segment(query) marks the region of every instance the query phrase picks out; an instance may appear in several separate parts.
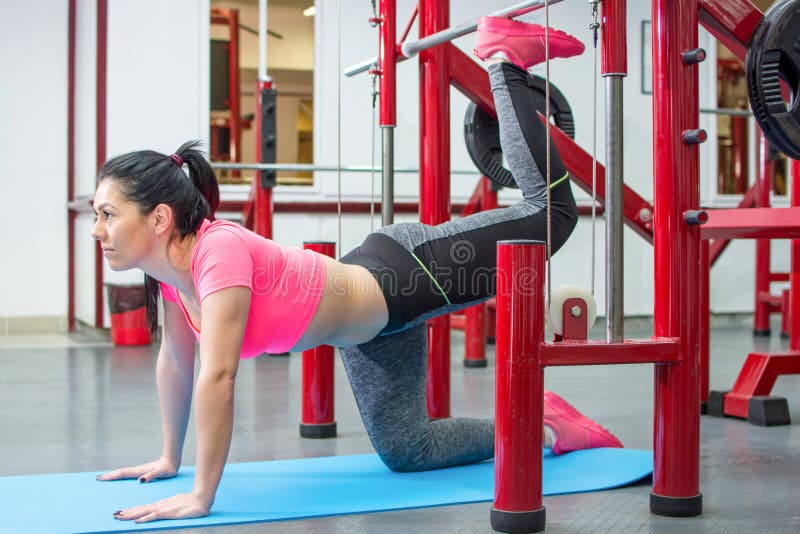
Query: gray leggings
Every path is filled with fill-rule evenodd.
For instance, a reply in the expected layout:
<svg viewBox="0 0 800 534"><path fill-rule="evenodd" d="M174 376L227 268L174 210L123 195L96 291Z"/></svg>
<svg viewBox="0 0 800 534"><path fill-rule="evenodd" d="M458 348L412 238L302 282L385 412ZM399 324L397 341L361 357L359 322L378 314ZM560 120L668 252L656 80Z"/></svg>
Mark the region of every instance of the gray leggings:
<svg viewBox="0 0 800 534"><path fill-rule="evenodd" d="M490 65L489 75L499 123L503 151L524 199L509 207L480 213L434 226L417 223L401 223L382 228L340 261L366 266L381 284L390 314L388 327L375 339L357 346L339 348L368 435L379 456L390 469L397 471L417 471L477 462L493 457L494 421L465 418L429 420L426 407L427 319L468 307L492 297L495 289L496 241L506 239L546 239L546 232L545 129L538 118L528 85L528 74L507 63ZM576 224L577 211L568 179L551 189L551 221L552 245L554 252L564 243ZM558 153L551 145L551 174L554 182L567 174Z"/></svg>

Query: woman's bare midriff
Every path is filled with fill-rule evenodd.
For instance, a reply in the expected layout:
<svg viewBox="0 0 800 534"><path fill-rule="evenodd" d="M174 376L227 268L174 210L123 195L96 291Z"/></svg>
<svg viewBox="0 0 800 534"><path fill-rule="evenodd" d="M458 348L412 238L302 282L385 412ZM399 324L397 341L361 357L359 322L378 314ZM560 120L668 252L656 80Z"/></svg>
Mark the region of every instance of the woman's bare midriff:
<svg viewBox="0 0 800 534"><path fill-rule="evenodd" d="M368 270L361 266L341 263L331 258L324 257L326 268L326 284L324 292L311 323L304 334L292 350L297 351L305 350L323 344L338 346L350 346L366 342L378 335L388 322L388 311L384 297L379 284Z"/></svg>

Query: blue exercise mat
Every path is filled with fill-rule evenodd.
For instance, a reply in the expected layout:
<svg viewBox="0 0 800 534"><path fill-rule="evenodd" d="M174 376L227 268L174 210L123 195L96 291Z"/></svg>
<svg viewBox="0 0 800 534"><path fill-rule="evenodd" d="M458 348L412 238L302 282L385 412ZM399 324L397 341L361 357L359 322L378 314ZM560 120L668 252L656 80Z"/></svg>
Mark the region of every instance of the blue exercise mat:
<svg viewBox="0 0 800 534"><path fill-rule="evenodd" d="M134 481L99 482L94 479L100 472L0 477L0 532L117 532L260 522L480 502L493 500L493 462L415 473L395 473L388 470L375 454L355 455L231 464L227 465L211 514L205 518L137 524L113 519L114 511L159 500L192 489L194 468L183 468L177 478L145 484ZM640 480L652 473L652 452L626 449L591 449L557 456L544 452L544 491L546 495L600 490L623 486Z"/></svg>

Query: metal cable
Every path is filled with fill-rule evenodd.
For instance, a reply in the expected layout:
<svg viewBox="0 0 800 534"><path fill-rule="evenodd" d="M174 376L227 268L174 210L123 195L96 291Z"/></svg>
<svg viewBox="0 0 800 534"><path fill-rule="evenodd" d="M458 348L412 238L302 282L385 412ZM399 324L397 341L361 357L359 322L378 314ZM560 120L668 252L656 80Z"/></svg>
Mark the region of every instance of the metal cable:
<svg viewBox="0 0 800 534"><path fill-rule="evenodd" d="M341 87L342 83L341 68L342 45L341 32L341 0L337 0L337 220L338 228L337 259L341 257L342 243L342 195L341 191L342 177L341 167L342 153L341 110Z"/></svg>
<svg viewBox="0 0 800 534"><path fill-rule="evenodd" d="M547 193L547 297L548 307L551 300L551 261L552 249L551 245L552 241L551 229L551 193L550 189L551 179L551 150L550 143L551 139L550 124L550 65L549 42L549 0L545 0L545 80L546 84L545 91L546 147L546 171Z"/></svg>
<svg viewBox="0 0 800 534"><path fill-rule="evenodd" d="M598 30L600 26L598 19L598 6L599 0L590 0L592 7L593 22L589 25L589 29L593 31L593 46L594 50L593 65L593 122L592 155L592 204L591 227L591 294L595 296L596 246L596 194L597 166L596 143L597 145L597 83L598 49L597 45L598 41Z"/></svg>

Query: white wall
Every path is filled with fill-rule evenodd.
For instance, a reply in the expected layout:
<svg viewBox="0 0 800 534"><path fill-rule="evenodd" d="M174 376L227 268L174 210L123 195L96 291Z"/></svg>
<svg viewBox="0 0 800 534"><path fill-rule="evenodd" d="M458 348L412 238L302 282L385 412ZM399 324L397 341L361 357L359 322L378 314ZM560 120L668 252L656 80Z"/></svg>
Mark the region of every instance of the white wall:
<svg viewBox="0 0 800 534"><path fill-rule="evenodd" d="M115 0L108 5L107 85L107 157L144 148L170 153L187 139L208 140L208 0L176 0L166 3L155 0ZM96 175L95 148L95 106L96 8L94 2L78 2L76 116L76 194L92 194ZM93 215L80 216L76 225L77 319L94 325L94 250L90 233ZM113 272L106 265L104 269L105 283L134 283L142 280L141 271Z"/></svg>
<svg viewBox="0 0 800 534"><path fill-rule="evenodd" d="M67 287L67 208L66 204L67 84L67 1L51 1L44 7L42 2L17 2L0 16L0 70L3 80L0 84L0 162L0 196L3 200L2 221L0 235L3 259L0 265L0 318L37 316L62 317L66 315Z"/></svg>

